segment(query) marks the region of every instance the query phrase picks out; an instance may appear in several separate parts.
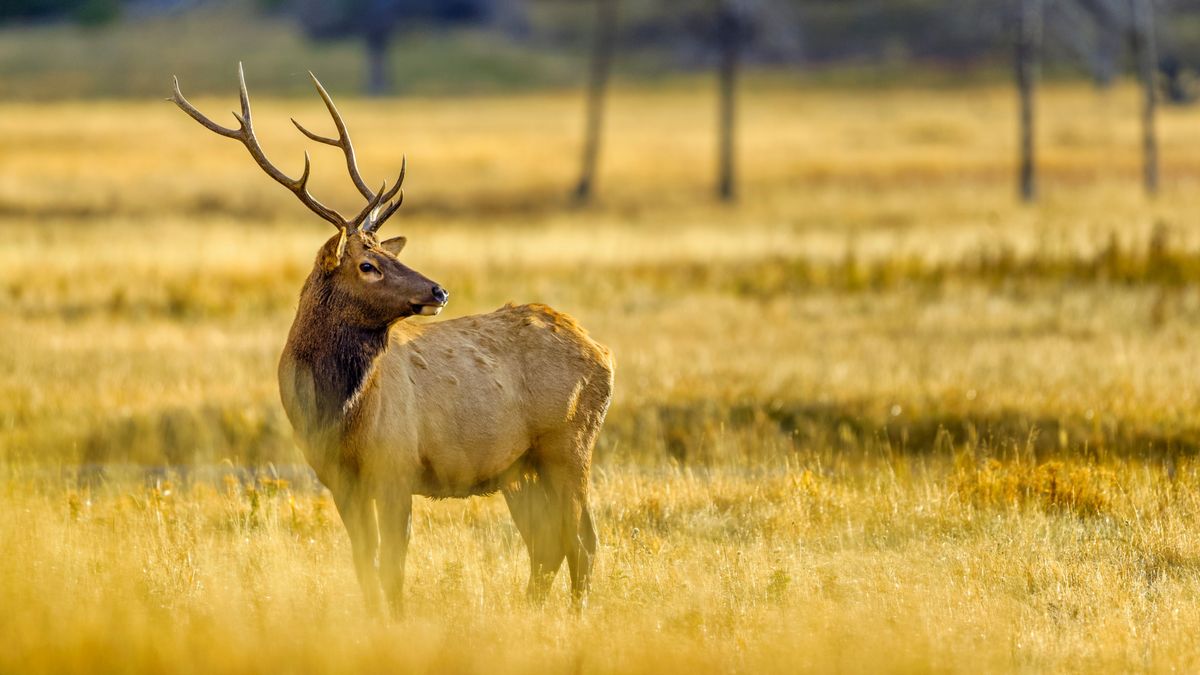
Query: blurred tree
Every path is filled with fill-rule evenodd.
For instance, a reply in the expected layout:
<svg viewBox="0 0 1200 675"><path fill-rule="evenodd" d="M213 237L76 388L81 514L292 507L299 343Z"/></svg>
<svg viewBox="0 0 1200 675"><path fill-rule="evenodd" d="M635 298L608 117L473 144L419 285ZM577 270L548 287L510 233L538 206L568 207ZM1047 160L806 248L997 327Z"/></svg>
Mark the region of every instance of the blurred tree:
<svg viewBox="0 0 1200 675"><path fill-rule="evenodd" d="M733 0L719 0L714 15L714 39L719 53L719 77L718 168L717 191L721 201L732 201L735 197L735 119L736 89L741 53L753 39L757 28L754 16L744 2Z"/></svg>
<svg viewBox="0 0 1200 675"><path fill-rule="evenodd" d="M1160 60L1157 45L1155 21L1156 0L1056 0L1046 3L1042 0L1020 0L1017 4L1016 77L1020 103L1019 159L1018 180L1021 198L1031 202L1036 196L1034 156L1034 89L1043 42L1048 45L1058 39L1091 67L1097 83L1106 84L1115 76L1122 38L1128 38L1142 91L1141 125L1142 129L1143 183L1148 195L1156 194L1159 182L1156 122L1158 72L1166 75L1165 88L1174 100L1185 100L1188 95L1181 82L1182 67L1172 54Z"/></svg>
<svg viewBox="0 0 1200 675"><path fill-rule="evenodd" d="M118 18L121 10L121 0L0 0L0 23L12 21L49 20L68 18L86 26L96 26L106 24Z"/></svg>
<svg viewBox="0 0 1200 675"><path fill-rule="evenodd" d="M1184 66L1181 60L1174 54L1165 54L1160 58L1159 69L1164 79L1162 86L1167 101L1177 104L1189 103L1195 100L1194 81L1195 74Z"/></svg>
<svg viewBox="0 0 1200 675"><path fill-rule="evenodd" d="M1044 12L1043 0L1020 0L1018 11L1018 25L1016 41L1016 55L1015 72L1019 101L1019 146L1018 179L1020 198L1025 202L1033 202L1036 197L1035 153L1034 136L1035 120L1034 95L1042 44Z"/></svg>
<svg viewBox="0 0 1200 675"><path fill-rule="evenodd" d="M732 201L736 198L735 153L736 107L737 82L741 65L746 53L763 38L767 26L773 25L778 17L775 13L782 5L764 0L709 0L702 11L685 16L690 32L716 53L718 82L717 169L717 196L723 201Z"/></svg>
<svg viewBox="0 0 1200 675"><path fill-rule="evenodd" d="M1156 105L1156 89L1155 76L1158 60L1154 24L1154 8L1152 0L1130 0L1132 20L1131 32L1133 52L1138 66L1138 72L1143 88L1142 131L1144 188L1149 195L1156 195L1158 187L1158 154L1155 127Z"/></svg>
<svg viewBox="0 0 1200 675"><path fill-rule="evenodd" d="M602 132L604 100L610 75L617 33L618 0L595 0L597 9L594 44L591 63L587 109L586 133L580 177L574 191L576 202L585 202L590 199L594 183Z"/></svg>
<svg viewBox="0 0 1200 675"><path fill-rule="evenodd" d="M785 36L797 34L797 27L789 0L677 0L668 4L658 0L648 0L644 2L626 4L631 16L622 21L622 29L629 31L635 41L654 35L657 48L673 48L688 62L715 63L718 75L717 172L717 194L722 201L732 201L736 195L736 104L737 82L742 62L748 54L755 54L759 61L788 60L780 57L796 44ZM616 44L616 0L597 0L597 12L593 29L595 35L589 91L587 134L580 179L573 192L577 200L585 201L591 196L599 151L604 93Z"/></svg>
<svg viewBox="0 0 1200 675"><path fill-rule="evenodd" d="M387 51L396 30L420 26L480 23L499 17L510 18L514 2L503 0L263 0L268 7L295 13L308 36L317 40L361 37L365 42L368 69L367 90L370 95L383 95L391 89L387 66Z"/></svg>

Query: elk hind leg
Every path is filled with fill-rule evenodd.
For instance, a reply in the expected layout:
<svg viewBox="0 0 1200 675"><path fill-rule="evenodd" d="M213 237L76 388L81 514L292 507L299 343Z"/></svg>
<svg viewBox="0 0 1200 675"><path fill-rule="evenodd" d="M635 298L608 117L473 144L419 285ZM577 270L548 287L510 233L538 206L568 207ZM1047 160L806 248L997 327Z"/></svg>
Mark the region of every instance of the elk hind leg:
<svg viewBox="0 0 1200 675"><path fill-rule="evenodd" d="M585 602L598 542L588 503L588 489L591 446L596 434L587 430L564 430L545 439L540 448L543 465L542 475L549 488L553 507L548 511L547 527L557 530L556 538L567 561L571 578L572 596L574 605L580 609Z"/></svg>
<svg viewBox="0 0 1200 675"><path fill-rule="evenodd" d="M598 545L598 537L594 527L589 507L585 500L582 506L575 546L568 546L567 560L571 578L573 600L576 606L580 608L586 604L586 596L590 582L591 574Z"/></svg>
<svg viewBox="0 0 1200 675"><path fill-rule="evenodd" d="M558 506L543 476L528 471L519 481L504 489L504 496L514 521L526 545L530 560L530 577L528 587L528 595L533 602L541 603L545 598L566 554L558 525Z"/></svg>

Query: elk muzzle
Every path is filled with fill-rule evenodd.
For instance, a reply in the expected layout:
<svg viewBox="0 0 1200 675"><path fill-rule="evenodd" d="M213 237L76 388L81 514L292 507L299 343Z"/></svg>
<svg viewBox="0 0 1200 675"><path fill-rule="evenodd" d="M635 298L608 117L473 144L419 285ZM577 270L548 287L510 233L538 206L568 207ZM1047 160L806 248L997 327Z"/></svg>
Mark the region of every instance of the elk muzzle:
<svg viewBox="0 0 1200 675"><path fill-rule="evenodd" d="M448 302L449 294L441 285L434 284L429 291L429 296L427 302L414 303L414 312L419 315L426 316L436 316L444 309Z"/></svg>

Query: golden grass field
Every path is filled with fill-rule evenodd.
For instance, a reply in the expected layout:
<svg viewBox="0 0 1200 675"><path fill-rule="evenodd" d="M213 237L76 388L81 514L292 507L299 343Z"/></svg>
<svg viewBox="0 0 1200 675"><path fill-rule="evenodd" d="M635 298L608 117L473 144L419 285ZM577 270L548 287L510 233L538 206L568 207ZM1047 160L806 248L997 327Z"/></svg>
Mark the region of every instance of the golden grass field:
<svg viewBox="0 0 1200 675"><path fill-rule="evenodd" d="M695 80L615 92L597 204L583 210L569 205L582 103L573 93L341 102L367 174L381 181L408 155L407 204L385 231L410 237L404 260L451 290L450 316L489 310L507 301L544 302L575 316L618 357L616 397L598 448L593 488L602 547L590 610L572 616L562 583L544 610L524 603L525 553L500 497L417 503L405 619L382 623L363 612L344 533L329 499L304 476L276 395L275 368L303 276L330 230L259 172L237 144L205 132L165 101L0 105L0 672L763 672L1194 671L1200 667L1200 390L1193 367L1200 361L1200 112L1186 108L1163 111L1163 192L1153 201L1140 194L1135 91L1056 84L1042 94L1043 201L1019 207L1012 182L1015 108L1009 89L810 89L765 77L750 82L742 105L741 202L727 207L711 200L714 100ZM324 113L317 99L255 100L256 128L274 161L297 172L304 143L286 117L325 130ZM314 148L316 193L349 208L353 194L336 151ZM227 98L193 100L212 116L236 104L232 75Z"/></svg>

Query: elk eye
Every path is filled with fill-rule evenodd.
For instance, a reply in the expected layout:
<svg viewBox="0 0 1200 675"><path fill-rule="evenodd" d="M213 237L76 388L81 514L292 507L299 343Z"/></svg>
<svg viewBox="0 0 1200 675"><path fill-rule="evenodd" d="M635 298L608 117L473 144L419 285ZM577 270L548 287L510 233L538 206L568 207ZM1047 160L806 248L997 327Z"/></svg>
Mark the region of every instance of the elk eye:
<svg viewBox="0 0 1200 675"><path fill-rule="evenodd" d="M359 267L362 272L366 273L370 273L376 271L376 268L372 264L367 262L363 262Z"/></svg>

